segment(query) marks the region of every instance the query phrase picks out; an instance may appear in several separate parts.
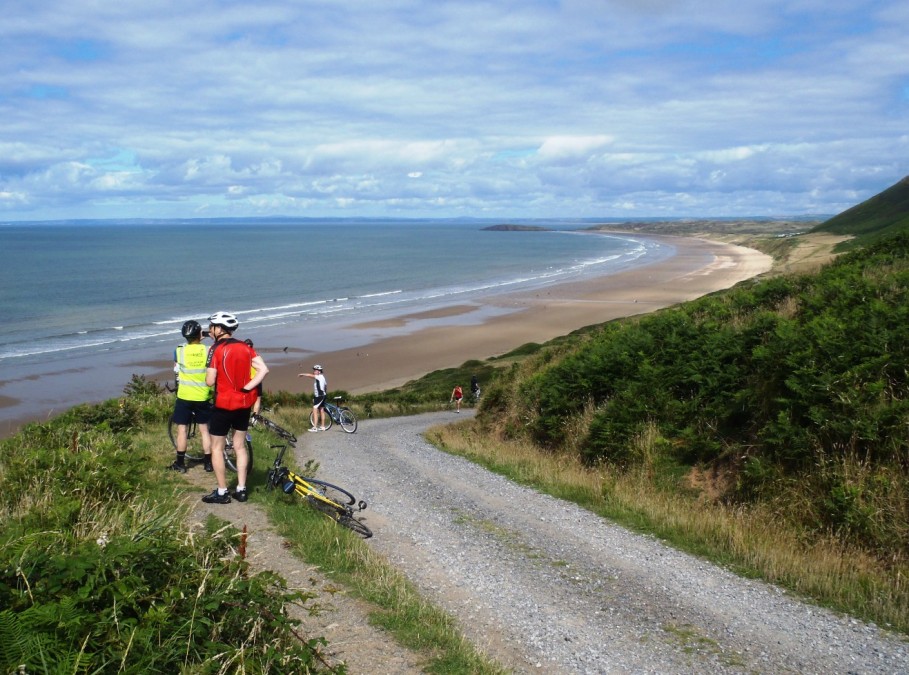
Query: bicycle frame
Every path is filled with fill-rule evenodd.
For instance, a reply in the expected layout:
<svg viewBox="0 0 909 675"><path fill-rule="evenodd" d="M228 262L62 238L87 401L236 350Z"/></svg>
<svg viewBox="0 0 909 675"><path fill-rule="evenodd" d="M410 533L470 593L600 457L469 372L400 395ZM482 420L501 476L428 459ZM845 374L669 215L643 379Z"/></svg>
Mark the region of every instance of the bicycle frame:
<svg viewBox="0 0 909 675"><path fill-rule="evenodd" d="M326 401L324 405L325 405L327 411L331 417L334 423L340 424L340 409L338 405L333 404Z"/></svg>
<svg viewBox="0 0 909 675"><path fill-rule="evenodd" d="M262 425L280 437L288 441L292 446L297 442L296 436L271 420L259 414L252 414L250 420L252 426Z"/></svg>
<svg viewBox="0 0 909 675"><path fill-rule="evenodd" d="M300 476L282 464L287 445L275 445L273 449L281 448L268 475L267 490L278 486L286 494L297 494L306 499L309 504L339 524L358 533L365 538L372 537L372 532L368 527L355 518L354 514L367 509L367 503L362 500L356 503L353 495L339 487L316 479ZM343 503L338 499L332 498L328 493L344 496L348 503Z"/></svg>

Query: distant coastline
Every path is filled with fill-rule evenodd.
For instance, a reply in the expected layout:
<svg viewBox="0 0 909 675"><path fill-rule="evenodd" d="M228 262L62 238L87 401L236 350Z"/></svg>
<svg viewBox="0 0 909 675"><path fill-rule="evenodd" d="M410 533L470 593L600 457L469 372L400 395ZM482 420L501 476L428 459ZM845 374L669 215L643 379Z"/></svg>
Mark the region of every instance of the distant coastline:
<svg viewBox="0 0 909 675"><path fill-rule="evenodd" d="M550 228L540 226L517 224L500 224L482 228L483 231L533 231L537 232L542 231L550 231Z"/></svg>
<svg viewBox="0 0 909 675"><path fill-rule="evenodd" d="M266 391L304 391L298 377L299 369L317 361L325 365L330 388L354 394L397 386L435 370L456 366L470 359L482 359L500 355L529 342L543 342L581 327L621 317L648 312L724 288L768 270L771 258L753 250L718 242L682 237L658 237L674 254L603 276L595 276L518 291L499 286L467 302L456 296L444 302L425 303L421 308L405 307L364 323L359 314L311 323L258 328L241 325L237 337L253 336L271 370L265 385ZM12 435L24 421L39 421L81 403L117 396L134 373L163 383L172 377L170 355L178 340L170 336L155 349L119 356L106 352L65 361L38 372L8 368L0 384L8 386L9 398L0 397L0 437Z"/></svg>

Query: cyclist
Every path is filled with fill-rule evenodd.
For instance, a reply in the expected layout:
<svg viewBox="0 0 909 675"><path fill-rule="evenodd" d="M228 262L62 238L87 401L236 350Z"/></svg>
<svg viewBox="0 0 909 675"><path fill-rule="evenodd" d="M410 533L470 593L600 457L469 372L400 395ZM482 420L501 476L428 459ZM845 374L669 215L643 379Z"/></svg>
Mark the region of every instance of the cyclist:
<svg viewBox="0 0 909 675"><path fill-rule="evenodd" d="M317 364L313 366L313 373L299 373L297 377L311 377L314 381L313 418L313 426L308 430L311 432L326 431L326 410L325 403L327 396L327 381L323 373L323 367ZM316 427L317 420L321 423Z"/></svg>
<svg viewBox="0 0 909 675"><path fill-rule="evenodd" d="M477 375L473 374L471 380L471 392L475 400L478 400L480 397L480 388Z"/></svg>
<svg viewBox="0 0 909 675"><path fill-rule="evenodd" d="M232 497L241 502L247 501L246 483L249 460L246 444L251 408L257 397L257 386L267 375L268 369L261 357L249 345L232 337L239 324L235 316L226 312L217 312L209 318L209 333L216 343L209 349L206 373L206 383L214 389L214 406L209 425L214 470L218 486L213 492L201 498L205 503L230 504L231 496L227 488L224 455L227 433L232 427L238 482ZM256 376L249 375L254 367Z"/></svg>
<svg viewBox="0 0 909 675"><path fill-rule="evenodd" d="M172 420L176 426L176 461L168 468L183 473L187 471L185 462L188 428L194 416L198 426L205 458L204 463L205 470L209 472L213 470L211 459L211 442L208 430L208 423L212 409L210 388L206 383L207 348L201 344L202 334L202 327L197 321L189 320L182 325L181 332L187 343L176 348L174 354L174 370L178 385Z"/></svg>
<svg viewBox="0 0 909 675"><path fill-rule="evenodd" d="M460 385L456 385L453 390L450 399L450 404L452 401L456 402L456 412L460 414L461 401L463 397L462 389Z"/></svg>

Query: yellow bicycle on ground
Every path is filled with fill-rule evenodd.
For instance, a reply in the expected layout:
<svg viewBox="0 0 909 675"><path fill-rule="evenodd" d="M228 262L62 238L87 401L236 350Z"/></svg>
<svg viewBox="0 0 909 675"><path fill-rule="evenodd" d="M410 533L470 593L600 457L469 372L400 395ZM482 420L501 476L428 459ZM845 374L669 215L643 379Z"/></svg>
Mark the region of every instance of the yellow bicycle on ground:
<svg viewBox="0 0 909 675"><path fill-rule="evenodd" d="M266 489L280 488L285 494L297 494L304 498L312 507L329 517L339 524L359 534L364 538L372 537L373 533L361 520L355 517L355 513L365 510L368 506L362 499L358 502L350 492L332 484L313 478L299 476L282 464L287 445L277 445L271 447L279 450L272 468L268 472Z"/></svg>

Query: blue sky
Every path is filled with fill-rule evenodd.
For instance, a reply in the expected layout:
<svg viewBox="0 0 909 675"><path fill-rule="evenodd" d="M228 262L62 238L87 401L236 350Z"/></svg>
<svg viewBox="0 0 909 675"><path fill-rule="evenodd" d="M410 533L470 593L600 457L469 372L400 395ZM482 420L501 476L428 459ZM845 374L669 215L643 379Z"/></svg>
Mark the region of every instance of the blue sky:
<svg viewBox="0 0 909 675"><path fill-rule="evenodd" d="M72 218L151 218L237 216L510 217L670 217L835 214L875 194L909 174L909 3L826 0L513 0L181 1L161 0L11 0L5 3L0 32L0 221Z"/></svg>

